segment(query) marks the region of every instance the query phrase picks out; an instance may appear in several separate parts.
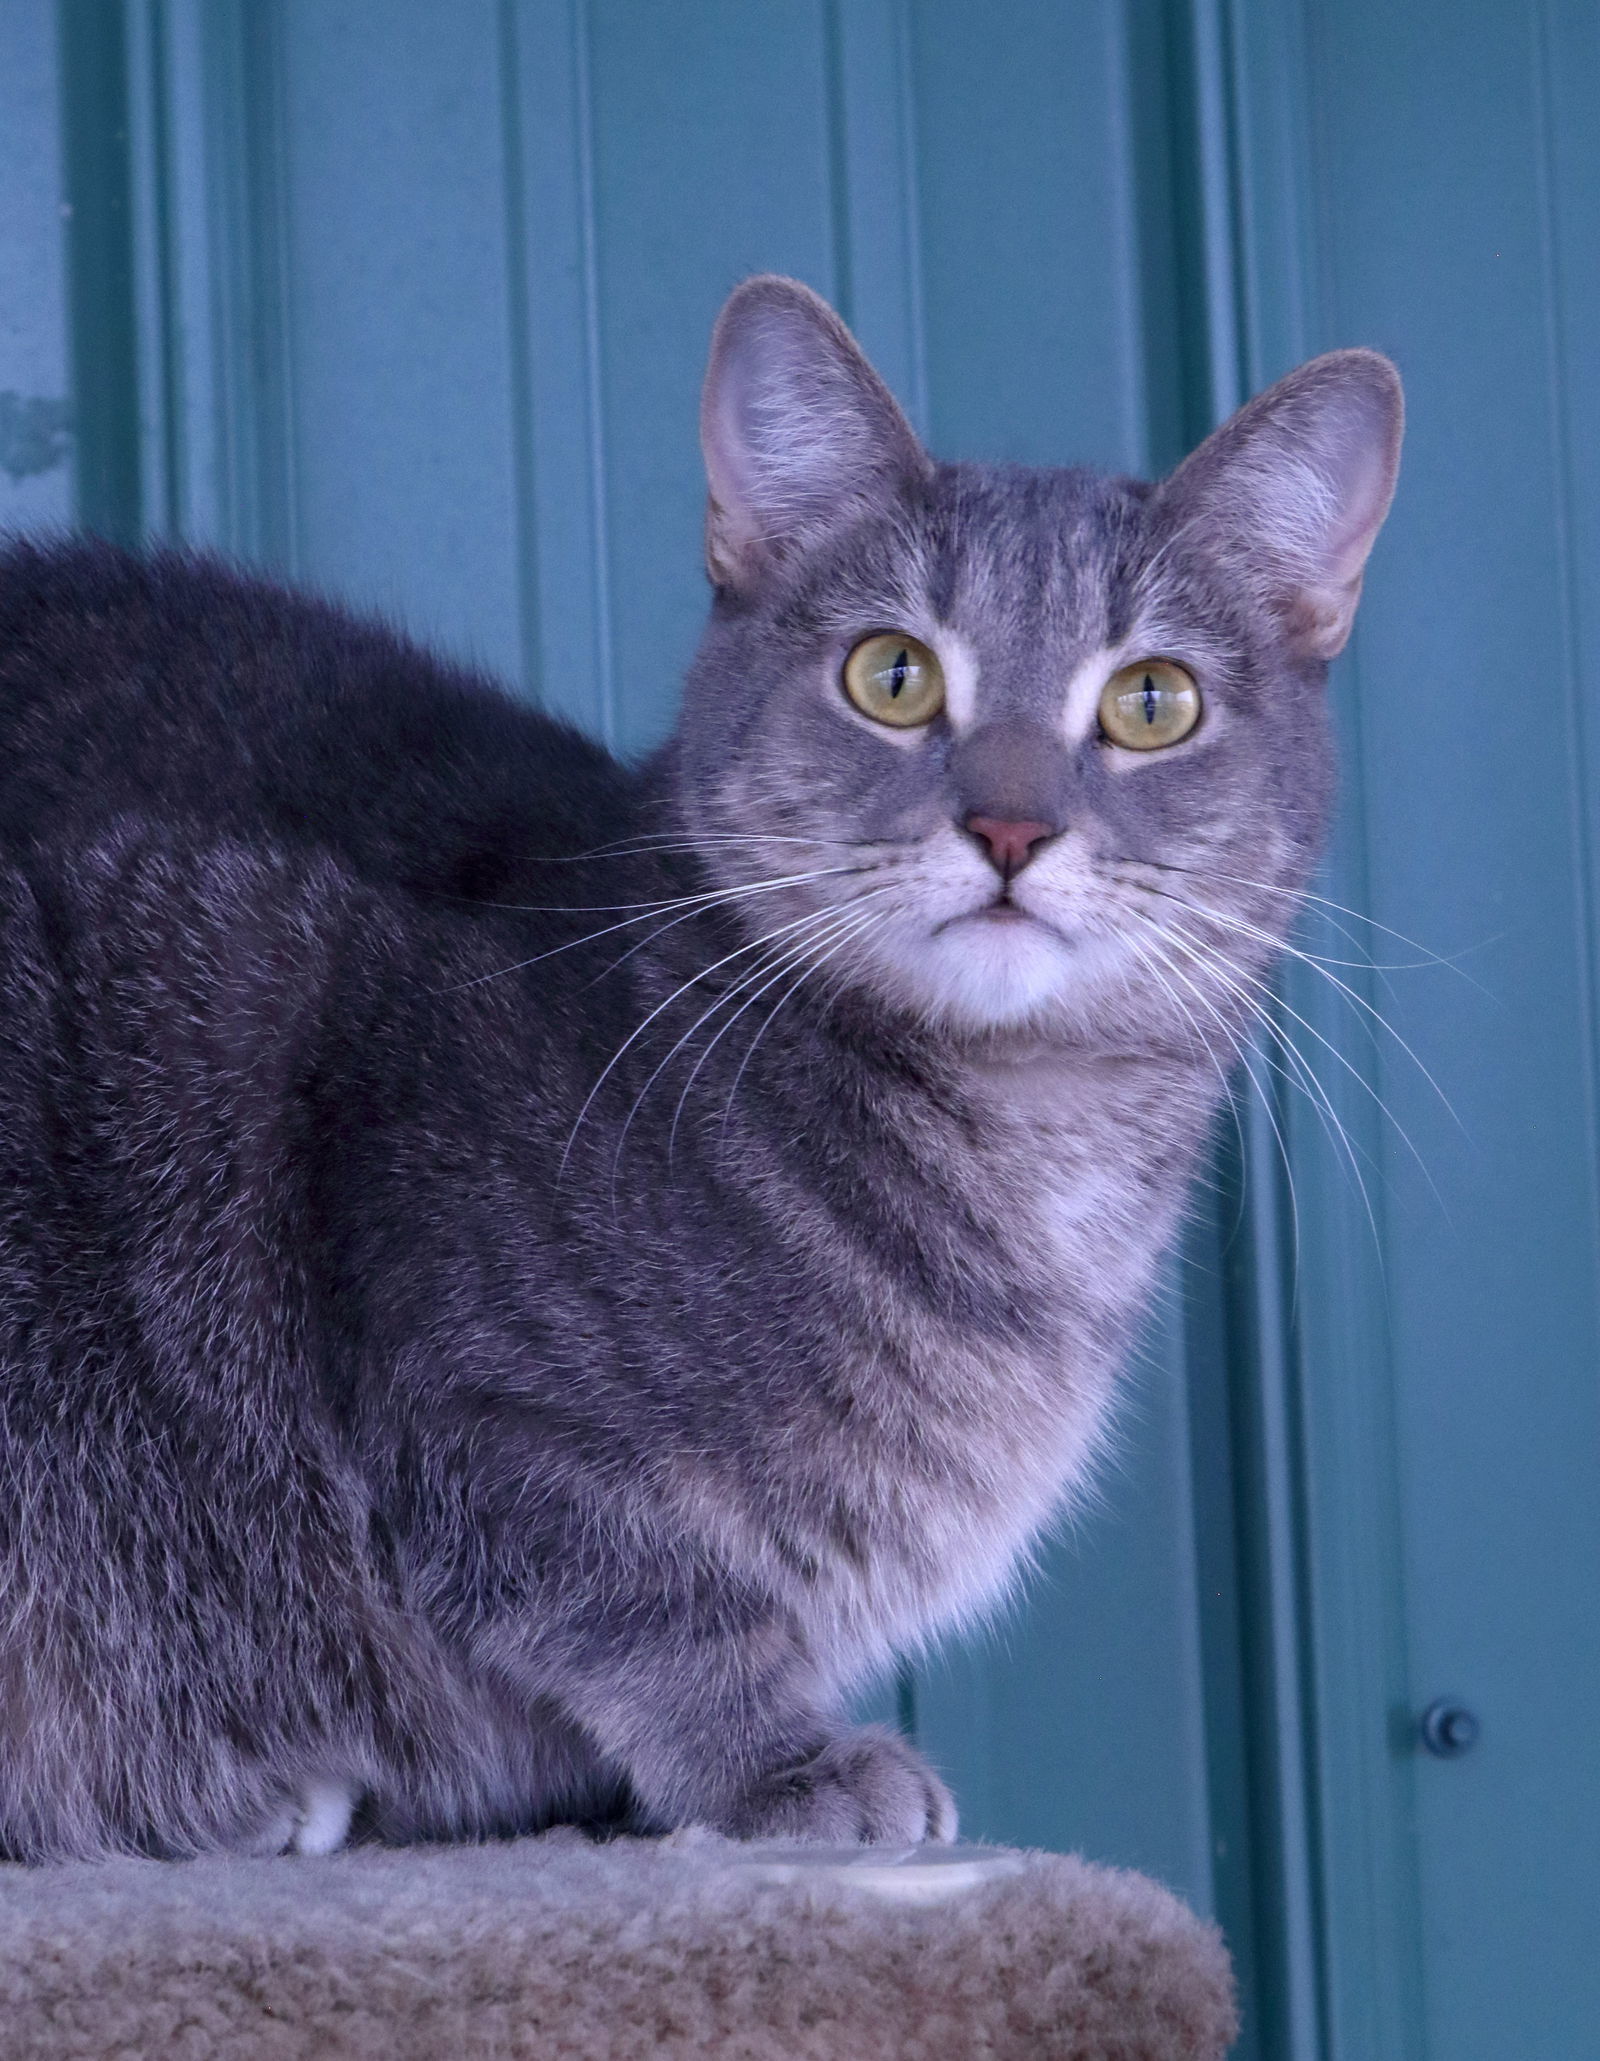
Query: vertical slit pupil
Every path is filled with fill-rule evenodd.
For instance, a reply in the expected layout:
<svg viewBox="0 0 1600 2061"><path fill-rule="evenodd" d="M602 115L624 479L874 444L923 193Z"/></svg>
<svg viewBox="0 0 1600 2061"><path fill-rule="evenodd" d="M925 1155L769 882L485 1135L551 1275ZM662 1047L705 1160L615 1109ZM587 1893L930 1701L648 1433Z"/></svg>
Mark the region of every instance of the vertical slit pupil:
<svg viewBox="0 0 1600 2061"><path fill-rule="evenodd" d="M1146 675L1143 684L1142 695L1145 718L1148 725L1153 725L1156 719L1158 696L1151 676Z"/></svg>
<svg viewBox="0 0 1600 2061"><path fill-rule="evenodd" d="M898 653L890 672L890 689L891 697L898 697L904 686L910 670L908 649L901 649Z"/></svg>

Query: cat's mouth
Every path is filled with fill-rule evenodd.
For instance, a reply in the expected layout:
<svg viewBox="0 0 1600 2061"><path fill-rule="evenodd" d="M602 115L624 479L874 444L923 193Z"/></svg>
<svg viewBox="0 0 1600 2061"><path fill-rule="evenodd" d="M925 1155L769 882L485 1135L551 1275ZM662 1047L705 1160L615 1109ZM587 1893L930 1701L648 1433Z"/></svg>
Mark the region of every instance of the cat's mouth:
<svg viewBox="0 0 1600 2061"><path fill-rule="evenodd" d="M1008 892L1003 892L991 901L947 919L935 926L935 935L957 925L971 923L1000 927L1028 926L1037 928L1065 941L1065 934L1054 925L1012 899Z"/></svg>

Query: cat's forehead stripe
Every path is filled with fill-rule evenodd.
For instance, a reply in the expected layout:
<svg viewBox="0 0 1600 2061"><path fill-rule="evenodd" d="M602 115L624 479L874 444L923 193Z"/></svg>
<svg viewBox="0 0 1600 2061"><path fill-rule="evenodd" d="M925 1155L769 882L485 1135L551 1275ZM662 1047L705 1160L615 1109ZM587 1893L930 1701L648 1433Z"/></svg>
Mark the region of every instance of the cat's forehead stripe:
<svg viewBox="0 0 1600 2061"><path fill-rule="evenodd" d="M981 669L971 645L957 633L945 627L937 639L945 676L945 717L954 736L961 737L980 725L1019 713L1015 698L999 682L991 681L986 692ZM1073 668L1063 688L1052 694L1047 718L1067 745L1076 746L1091 734L1097 715L1101 690L1120 659L1120 654L1100 646Z"/></svg>

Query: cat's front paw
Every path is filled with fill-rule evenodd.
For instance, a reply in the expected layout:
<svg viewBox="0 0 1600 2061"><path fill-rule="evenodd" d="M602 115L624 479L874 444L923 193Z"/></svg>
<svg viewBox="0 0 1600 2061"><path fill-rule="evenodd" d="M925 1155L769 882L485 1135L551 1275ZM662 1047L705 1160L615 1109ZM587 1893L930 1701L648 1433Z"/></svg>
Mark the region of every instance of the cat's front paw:
<svg viewBox="0 0 1600 2061"><path fill-rule="evenodd" d="M803 1839L838 1845L865 1843L914 1844L927 1840L948 1841L956 1836L956 1808L948 1790L912 1747L892 1731L864 1728L843 1734L805 1762L779 1770L751 1785L724 1816L718 1829L744 1840Z"/></svg>

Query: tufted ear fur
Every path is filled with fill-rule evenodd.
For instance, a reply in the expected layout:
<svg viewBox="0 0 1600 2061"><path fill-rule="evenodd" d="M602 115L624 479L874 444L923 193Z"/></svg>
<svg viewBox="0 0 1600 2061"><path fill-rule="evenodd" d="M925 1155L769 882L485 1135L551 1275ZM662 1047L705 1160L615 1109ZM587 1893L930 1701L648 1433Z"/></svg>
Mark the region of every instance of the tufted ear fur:
<svg viewBox="0 0 1600 2061"><path fill-rule="evenodd" d="M1284 621L1291 643L1301 654L1327 660L1342 649L1349 635L1368 555L1394 492L1403 424L1403 398L1398 374L1388 359L1371 350L1351 349L1326 354L1303 365L1245 406L1184 461L1160 490L1161 503L1187 532L1207 525L1241 552L1263 599Z"/></svg>
<svg viewBox="0 0 1600 2061"><path fill-rule="evenodd" d="M709 487L706 549L710 577L718 587L747 588L786 553L891 497L905 483L929 476L931 464L888 390L833 310L804 284L764 274L744 282L726 302L715 329L701 407L701 435Z"/></svg>

